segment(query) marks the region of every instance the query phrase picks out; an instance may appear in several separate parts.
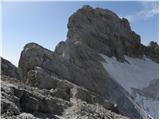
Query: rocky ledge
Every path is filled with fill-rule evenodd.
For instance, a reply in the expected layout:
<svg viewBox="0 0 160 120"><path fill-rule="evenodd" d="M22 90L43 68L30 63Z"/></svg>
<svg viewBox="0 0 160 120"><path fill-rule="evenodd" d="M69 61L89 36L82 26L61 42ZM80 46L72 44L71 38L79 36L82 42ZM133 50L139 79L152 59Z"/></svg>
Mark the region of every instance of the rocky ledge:
<svg viewBox="0 0 160 120"><path fill-rule="evenodd" d="M3 75L2 76L1 86L2 84L1 93L2 97L1 98L1 110L2 118L12 118L16 119L21 118L25 119L31 118L29 119L40 118L107 118L128 118L117 113L118 110L114 104L100 96L97 96L96 94L89 91L76 85L65 80L55 80L56 83L53 88L49 90L47 89L40 89L36 87L27 86L14 78L11 78L7 76ZM13 81L17 81L16 83Z"/></svg>

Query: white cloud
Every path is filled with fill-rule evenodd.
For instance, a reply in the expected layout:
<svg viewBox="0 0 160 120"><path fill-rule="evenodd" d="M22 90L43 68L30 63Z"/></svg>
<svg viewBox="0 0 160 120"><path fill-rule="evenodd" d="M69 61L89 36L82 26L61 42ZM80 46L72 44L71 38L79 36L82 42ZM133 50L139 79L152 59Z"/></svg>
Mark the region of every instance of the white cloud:
<svg viewBox="0 0 160 120"><path fill-rule="evenodd" d="M132 22L143 19L144 20L146 20L158 14L159 13L159 9L158 2L141 2L141 4L143 8L144 9L132 15L125 16L125 18L126 18L131 22Z"/></svg>

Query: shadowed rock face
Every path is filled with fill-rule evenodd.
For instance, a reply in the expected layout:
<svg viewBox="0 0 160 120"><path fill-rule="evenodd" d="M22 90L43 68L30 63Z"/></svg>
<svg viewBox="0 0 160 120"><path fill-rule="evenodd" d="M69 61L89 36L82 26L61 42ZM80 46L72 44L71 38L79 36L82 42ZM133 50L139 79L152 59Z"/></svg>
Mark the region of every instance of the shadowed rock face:
<svg viewBox="0 0 160 120"><path fill-rule="evenodd" d="M151 41L149 45L145 48L145 55L154 61L158 63L159 61L159 47L157 43L152 41Z"/></svg>
<svg viewBox="0 0 160 120"><path fill-rule="evenodd" d="M55 87L56 79L65 79L75 84L85 88L108 100L110 100L118 105L118 111L123 115L128 116L131 118L146 118L148 117L144 111L135 103L127 92L115 81L111 78L100 62L105 60L99 54L104 54L110 57L114 56L121 62L125 61L124 54L132 57L139 58L143 57L143 55L147 55L148 52L145 51L147 48L140 43L140 36L131 30L128 20L124 19L120 19L116 14L111 11L98 8L94 9L88 6L84 6L72 15L69 19L67 40L58 44L54 52L48 50L34 43L27 44L22 51L19 63L19 69L22 73L22 78L21 79L23 83L40 88L50 89ZM151 53L157 54L157 49L153 52ZM156 59L155 55L149 58ZM153 49L153 47L150 48Z"/></svg>
<svg viewBox="0 0 160 120"><path fill-rule="evenodd" d="M19 79L20 75L19 77L19 72L16 66L15 67L12 63L5 59L1 57L0 60L1 58L1 73L8 76Z"/></svg>

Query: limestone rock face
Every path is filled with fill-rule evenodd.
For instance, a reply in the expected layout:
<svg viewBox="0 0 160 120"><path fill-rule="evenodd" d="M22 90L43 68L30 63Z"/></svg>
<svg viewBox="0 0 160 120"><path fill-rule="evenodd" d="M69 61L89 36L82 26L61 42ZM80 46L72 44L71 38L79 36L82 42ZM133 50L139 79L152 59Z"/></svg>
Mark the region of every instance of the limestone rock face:
<svg viewBox="0 0 160 120"><path fill-rule="evenodd" d="M110 99L116 104L118 104L118 109L122 115L128 116L132 118L143 118L148 117L134 102L121 86L112 79L104 68L101 63L104 59L99 54L105 54L109 56L115 56L119 61L124 61L124 55L129 55L135 57L142 57L143 53L141 49L140 38L136 33L132 31L127 20L125 19L120 19L117 15L110 11L98 8L94 9L88 6L84 6L83 8L79 10L75 13L69 18L68 29L69 29L67 38L66 42L60 42L57 46L54 52L48 50L34 43L30 43L25 46L21 54L21 57L19 63L19 68L22 73L22 78L23 82L29 85L34 86L41 88L50 89L55 87L57 83L55 81L58 79L64 79L69 81L75 84L83 87L95 93L100 96L102 96L106 99ZM70 97L64 94L65 100ZM58 90L60 93L58 94L66 93ZM93 98L87 98L91 102ZM128 104L127 106L124 106L124 102ZM83 96L85 96L85 92Z"/></svg>
<svg viewBox="0 0 160 120"><path fill-rule="evenodd" d="M140 36L131 30L128 20L124 18L120 19L116 14L111 11L98 8L94 9L88 6L83 7L85 8L80 9L69 18L68 29L69 29L68 34L68 42L76 43L77 42L81 42L93 49L108 56L115 56L119 60L124 60L124 55L128 55L134 57L141 57L143 54L143 50L140 43Z"/></svg>
<svg viewBox="0 0 160 120"><path fill-rule="evenodd" d="M69 18L68 29L69 29L67 42L72 43L83 43L90 47L91 48L101 53L111 57L111 56L115 56L119 61L124 61L124 55L126 55L132 57L143 57L143 55L145 55L154 60L158 61L157 55L158 57L158 45L152 41L150 47L147 47L141 44L140 36L133 31L132 31L129 23L127 19L124 18L120 19L116 14L109 10L98 8L94 9L90 6L86 6L81 9L80 9L76 12ZM146 51L150 51L152 53L144 52ZM156 51L153 47L154 45L156 48ZM151 51L151 46L152 46L153 49Z"/></svg>
<svg viewBox="0 0 160 120"><path fill-rule="evenodd" d="M26 117L24 113L35 113L28 117L45 118L49 117L56 118L56 115L66 118L127 118L123 116L131 118L149 118L149 115L139 106L125 89L119 83L115 81L102 64L106 60L100 55L103 54L109 57L113 56L120 62L126 62L124 55L125 56L129 56L135 58L141 58L145 55L149 58L157 62L158 60L158 45L154 43L147 47L141 44L140 36L131 30L128 20L124 18L120 19L116 14L109 10L98 8L94 9L89 6L85 6L77 11L69 18L67 40L61 42L56 46L55 51L50 51L35 43L30 43L24 46L19 62L18 71L20 71L20 88L14 87L14 90L10 94L14 91L17 93L12 94L12 98L17 98L17 105L13 100L11 106L15 105L17 109L15 108L16 114L9 115L19 118ZM4 113L12 107L5 109ZM7 99L4 91L4 98ZM4 81L9 78L4 77ZM5 81L3 86L6 86ZM10 89L10 86L5 87Z"/></svg>
<svg viewBox="0 0 160 120"><path fill-rule="evenodd" d="M118 104L118 109L122 115L128 116L132 118L136 117L137 118L143 118L147 117L143 111L139 108L125 91L113 80L110 77L103 67L102 64L100 64L99 60L103 60L102 58L91 49L89 47L76 45L77 46L68 44L68 53L64 54L68 54L69 58L62 57L61 54L59 57L56 53L46 50L39 46L32 43L25 46L25 48L22 53L22 55L20 61L20 68L23 74L23 77L24 83L29 85L34 86L41 88L49 89L54 88L56 84L55 80L60 78L61 79L65 79L76 84L86 88L91 91L101 96L103 96L107 99L112 99L113 103ZM65 95L63 91L58 91L61 92L57 94L62 94L67 100L69 96ZM128 103L128 106L124 106L124 103ZM25 52L27 48L27 52L25 54ZM34 62L37 60L39 62ZM120 102L120 101L124 101L124 102ZM29 52L30 50L31 54ZM43 57L46 56L48 57Z"/></svg>
<svg viewBox="0 0 160 120"><path fill-rule="evenodd" d="M79 85L82 85L87 88L100 93L101 94L105 92L104 87L102 87L100 91L98 86L102 86L106 85L106 81L101 79L105 79L110 77L108 76L107 76L106 72L100 69L103 69L102 65L97 61L96 62L97 57L99 59L103 59L88 48L81 49L81 46L73 46L71 45L68 52L69 59L65 58L65 54L64 57L53 52L45 49L38 45L33 43L30 43L24 47L19 63L19 69L22 71L23 77L24 82L28 82L27 78L30 76L32 77L33 70L40 71L36 68L41 68L45 70L42 70L57 77L61 78L66 79L75 83ZM49 79L47 78L46 84L50 85ZM42 83L41 85L45 86L44 87L48 87L48 86ZM95 80L99 78L101 78L97 81ZM92 68L88 67L92 65ZM37 76L41 77L38 75L37 75Z"/></svg>

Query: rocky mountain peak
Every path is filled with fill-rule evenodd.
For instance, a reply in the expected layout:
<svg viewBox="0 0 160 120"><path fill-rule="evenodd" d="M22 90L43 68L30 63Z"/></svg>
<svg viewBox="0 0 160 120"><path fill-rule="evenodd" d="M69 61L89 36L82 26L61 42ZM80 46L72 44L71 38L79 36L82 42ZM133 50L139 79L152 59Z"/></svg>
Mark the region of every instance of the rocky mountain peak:
<svg viewBox="0 0 160 120"><path fill-rule="evenodd" d="M119 18L116 14L109 10L100 8L95 8L95 9L89 6L85 6L75 12L69 19L68 28L67 42L70 43L82 43L93 49L98 52L106 55L112 57L110 56L114 56L120 61L124 61L124 55L141 58L144 54L145 56L145 51L147 47L142 45L140 36L133 31L132 31L129 23L127 19L123 18Z"/></svg>
<svg viewBox="0 0 160 120"><path fill-rule="evenodd" d="M124 80L123 77L127 73L126 81L121 83L133 82L133 86L135 85L133 80L141 80L142 75L138 74L142 72L142 68L146 68L144 75L149 72L147 71L152 65L152 70L158 71L156 68L158 60L158 53L159 45L152 41L148 47L141 44L141 39L139 35L132 31L128 20L124 18L120 18L113 12L109 10L100 8L93 8L87 5L78 10L69 18L67 39L66 41L62 41L56 46L55 51L51 51L35 43L29 43L26 45L21 53L18 68L11 67L19 71L19 80L22 84L14 84L14 87L9 85L5 82L2 84L4 85L3 92L3 115L5 115L7 110L14 110L11 108L16 108L16 114L21 114L20 109L24 112L41 114L45 115L53 115L57 114L66 118L108 118L108 114L112 114L110 118L122 118L126 116L130 118L149 118L149 116L140 105L136 103L133 97L125 88L126 84L123 86L118 80ZM12 93L12 104L8 103L4 100L9 98L8 97L6 88L11 88L9 92ZM7 76L3 76L4 81L8 80L9 84L12 79ZM153 85L150 87L145 86L148 90L152 89ZM146 61L142 59L144 56L148 57ZM156 79L156 73L151 72ZM133 72L138 71L137 75L131 73ZM14 97L18 98L17 103ZM134 77L132 80L130 76ZM144 89L144 90L146 94L146 89ZM142 91L138 93L144 92Z"/></svg>

